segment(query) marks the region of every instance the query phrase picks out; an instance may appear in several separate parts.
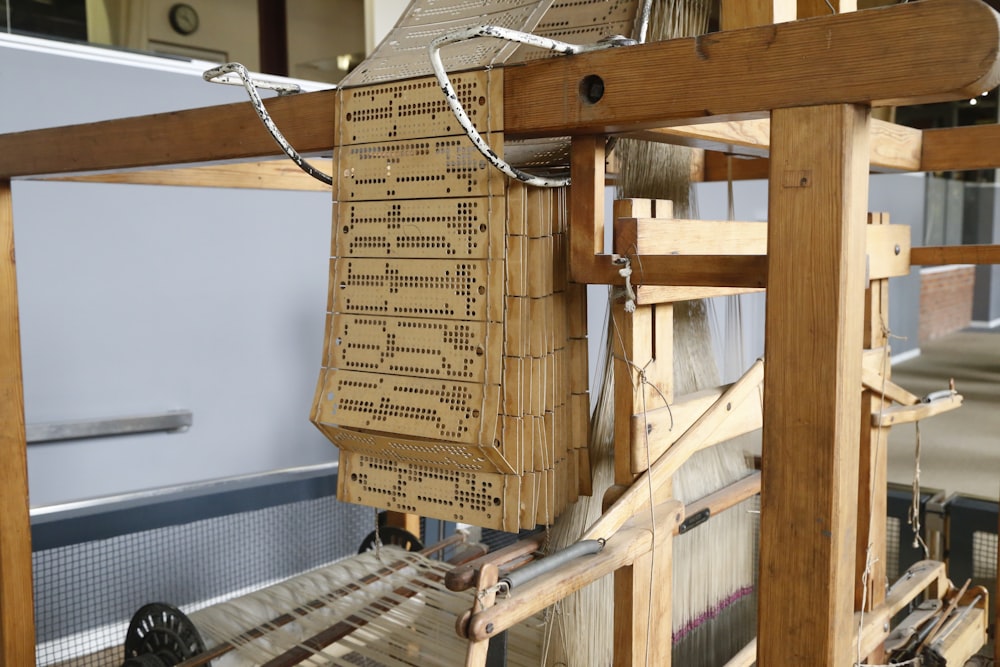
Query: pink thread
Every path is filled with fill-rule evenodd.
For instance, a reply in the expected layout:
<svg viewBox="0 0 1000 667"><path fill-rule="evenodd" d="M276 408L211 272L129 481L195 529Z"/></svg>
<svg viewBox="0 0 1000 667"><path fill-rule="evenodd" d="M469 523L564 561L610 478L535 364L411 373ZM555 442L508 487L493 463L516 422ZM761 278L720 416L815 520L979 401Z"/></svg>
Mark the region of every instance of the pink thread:
<svg viewBox="0 0 1000 667"><path fill-rule="evenodd" d="M746 586L737 590L712 607L705 611L686 623L680 629L673 633L672 640L674 644L678 643L685 637L706 622L715 618L724 610L735 603L739 600L753 593L753 586Z"/></svg>

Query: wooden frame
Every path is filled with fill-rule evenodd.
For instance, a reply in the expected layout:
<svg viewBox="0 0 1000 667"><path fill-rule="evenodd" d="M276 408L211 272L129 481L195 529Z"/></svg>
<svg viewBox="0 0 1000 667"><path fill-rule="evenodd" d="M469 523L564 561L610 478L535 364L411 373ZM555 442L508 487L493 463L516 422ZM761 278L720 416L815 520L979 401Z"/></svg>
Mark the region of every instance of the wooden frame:
<svg viewBox="0 0 1000 667"><path fill-rule="evenodd" d="M572 276L579 281L611 282L619 280L593 224L601 212L592 194L603 187L603 134L640 132L675 142L769 155L770 211L767 256L733 256L709 271L686 256L658 256L653 274L663 285L768 287L768 368L763 419L766 440L762 523L761 580L760 665L849 665L853 622L860 410L857 393L863 377L866 176L871 165L893 169L956 170L1000 167L999 126L923 131L869 121L867 106L968 98L1000 84L999 16L977 0L941 0L720 33L708 36L540 61L503 70L506 130L510 136L574 135L572 222ZM0 485L0 664L20 665L34 662L30 567L30 548L10 178L267 157L279 153L248 105L238 104L0 136L0 291L4 305L0 337L0 376L5 414L0 440L5 462ZM337 93L328 91L272 100L266 104L290 142L304 153L328 152L334 145ZM912 249L911 262L1000 261L996 246L974 249ZM603 78L606 92L597 104L578 98L576 87L585 74ZM672 132L659 129L708 121L712 123ZM542 105L537 101L563 96L565 105ZM767 133L758 119L771 114Z"/></svg>

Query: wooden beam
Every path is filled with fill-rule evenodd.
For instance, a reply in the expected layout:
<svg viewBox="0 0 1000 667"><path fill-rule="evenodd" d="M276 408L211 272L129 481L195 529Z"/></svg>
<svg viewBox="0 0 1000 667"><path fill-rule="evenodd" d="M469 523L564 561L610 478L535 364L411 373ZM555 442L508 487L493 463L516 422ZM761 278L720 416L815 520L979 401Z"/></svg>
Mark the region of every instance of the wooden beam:
<svg viewBox="0 0 1000 667"><path fill-rule="evenodd" d="M671 665L671 602L672 540L660 538L654 548L615 572L613 581L615 606L613 621L614 667L630 667L641 664ZM673 399L673 307L669 305L638 306L630 313L620 300L612 304L612 355L614 366L614 410L616 415L634 415ZM645 437L636 438L628 418L614 420L614 480L616 485L629 486L641 470L632 470L637 450L643 447ZM658 202L640 199L623 199L614 202L614 216L668 216L673 214L672 204L667 202L662 211L656 210ZM657 496L663 500L670 497L669 482ZM651 224L663 224L669 220L652 218ZM657 586L649 587L650 579L659 582ZM650 613L658 622L649 624Z"/></svg>
<svg viewBox="0 0 1000 667"><path fill-rule="evenodd" d="M687 146L721 152L742 158L765 157L769 153L770 137L770 119L752 119L724 122L716 122L685 126L661 128L640 131L629 135L648 140ZM870 160L873 171L920 171L922 167L921 156L923 133L917 129L884 121L871 119ZM746 170L749 160L735 160L733 164L734 170ZM751 178L767 178L766 172L759 167ZM725 176L721 175L721 163L712 167L720 172L719 176L708 180L724 180ZM734 175L734 179L748 178L744 175Z"/></svg>
<svg viewBox="0 0 1000 667"><path fill-rule="evenodd" d="M920 400L920 398L888 379L884 379L880 372L863 367L862 374L862 379L864 388L890 401L896 402L902 405L916 405Z"/></svg>
<svg viewBox="0 0 1000 667"><path fill-rule="evenodd" d="M570 157L573 177L569 210L570 280L580 283L624 285L624 279L620 274L621 266L613 263L612 256L604 252L604 140L594 136L577 136L572 140ZM633 264L633 280L636 284L717 287L763 288L766 282L767 256L716 256L709 259L696 256L650 255L642 257L642 263Z"/></svg>
<svg viewBox="0 0 1000 667"><path fill-rule="evenodd" d="M1000 84L997 46L1000 36L997 14L977 0L943 0L931 3L907 3L883 9L839 15L588 53L571 57L546 59L504 69L505 132L510 136L554 136L570 134L597 134L694 123L715 117L764 117L769 109L838 103L895 105L968 98ZM579 93L588 76L603 80L603 96L594 103ZM542 104L542 100L560 99L560 104Z"/></svg>
<svg viewBox="0 0 1000 667"><path fill-rule="evenodd" d="M705 151L704 167L699 179L708 182L714 181L743 180L763 180L768 178L769 172L769 160L765 158L747 158L731 157L722 153Z"/></svg>
<svg viewBox="0 0 1000 667"><path fill-rule="evenodd" d="M632 281L636 284L657 284L652 276L661 275L663 281L676 279L681 257L700 257L706 271L714 268L715 277L722 279L722 264L728 265L735 258L757 257L761 261L766 261L768 224L760 222L702 221L680 220L656 220L618 217L615 221L614 252L631 258L633 269ZM866 275L871 280L906 275L910 272L910 228L905 225L868 225L864 231L867 260ZM723 263L718 261L719 256L725 256ZM675 272L671 278L669 271Z"/></svg>
<svg viewBox="0 0 1000 667"><path fill-rule="evenodd" d="M917 265L980 264L1000 264L1000 245L961 245L957 246L937 246L915 247L910 250L910 264Z"/></svg>
<svg viewBox="0 0 1000 667"><path fill-rule="evenodd" d="M899 406L887 408L881 412L871 414L871 426L876 427L886 427L919 421L936 415L956 409L962 405L963 396L954 392L951 396L929 402L906 406Z"/></svg>
<svg viewBox="0 0 1000 667"><path fill-rule="evenodd" d="M10 134L0 136L0 178L9 177L119 169L223 160L255 158L280 154L280 149L247 102ZM301 153L329 151L334 144L336 91L322 91L269 99L264 104L289 143Z"/></svg>
<svg viewBox="0 0 1000 667"><path fill-rule="evenodd" d="M768 371L764 377L763 472L760 529L759 664L765 667L784 665L848 665L856 658L851 646L858 481L862 330L868 166L868 110L859 106L835 105L778 110L773 113L768 245L769 283L766 316Z"/></svg>
<svg viewBox="0 0 1000 667"><path fill-rule="evenodd" d="M762 292L765 288L702 287L640 285L635 287L637 305L643 305L694 300L713 297Z"/></svg>
<svg viewBox="0 0 1000 667"><path fill-rule="evenodd" d="M218 164L195 166L172 169L148 169L137 171L120 171L82 175L46 177L38 180L128 184L259 189L305 191L331 191L331 186L311 177L288 159L279 158L258 162ZM332 173L332 159L315 158L308 161L316 168L328 174Z"/></svg>
<svg viewBox="0 0 1000 667"><path fill-rule="evenodd" d="M889 402L881 392L866 389L861 392L859 443L859 485L857 495L857 515L858 535L855 558L855 583L854 610L870 612L884 601L887 581L886 557L887 475L888 430L871 426L870 415L885 408ZM876 378L886 385L890 384L891 365L888 358L889 284L888 279L872 279L865 293L863 324L863 344L866 352L877 349L885 353ZM889 218L888 214L874 213L869 215L868 232L888 227ZM867 662L878 664L884 663L883 650L877 649L875 654L867 657ZM862 380L866 374L862 368ZM908 260L905 264L908 272Z"/></svg>
<svg viewBox="0 0 1000 667"><path fill-rule="evenodd" d="M35 663L35 640L32 595L32 566L21 357L14 243L11 181L0 179L0 366L3 370L0 379L0 457L4 464L0 466L0 665L31 665Z"/></svg>
<svg viewBox="0 0 1000 667"><path fill-rule="evenodd" d="M570 152L571 172L573 179L569 195L569 268L570 280L579 283L589 283L588 276L593 271L594 257L605 252L604 244L605 140L598 136L579 136L572 139Z"/></svg>
<svg viewBox="0 0 1000 667"><path fill-rule="evenodd" d="M921 170L929 172L956 171L1000 168L1000 125L990 124L924 130L921 163Z"/></svg>

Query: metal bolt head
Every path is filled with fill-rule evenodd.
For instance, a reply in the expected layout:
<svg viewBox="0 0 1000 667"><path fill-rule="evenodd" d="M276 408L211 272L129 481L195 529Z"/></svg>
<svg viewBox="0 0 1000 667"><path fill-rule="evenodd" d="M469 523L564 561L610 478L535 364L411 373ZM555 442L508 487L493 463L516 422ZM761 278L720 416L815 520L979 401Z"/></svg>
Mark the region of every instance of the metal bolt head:
<svg viewBox="0 0 1000 667"><path fill-rule="evenodd" d="M485 628L486 633L488 634L492 634L494 630L494 624L492 623L488 623Z"/></svg>

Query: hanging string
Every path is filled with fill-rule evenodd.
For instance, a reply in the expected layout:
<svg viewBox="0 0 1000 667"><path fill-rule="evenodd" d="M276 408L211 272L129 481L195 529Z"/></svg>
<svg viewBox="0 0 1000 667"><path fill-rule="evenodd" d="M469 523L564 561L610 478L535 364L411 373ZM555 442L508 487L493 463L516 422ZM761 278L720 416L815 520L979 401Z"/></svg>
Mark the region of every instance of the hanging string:
<svg viewBox="0 0 1000 667"><path fill-rule="evenodd" d="M383 545L380 534L379 515L379 511L377 508L373 508L374 518L374 546L375 556L378 561L382 563L382 549Z"/></svg>
<svg viewBox="0 0 1000 667"><path fill-rule="evenodd" d="M634 391L638 389L641 401L646 469L651 469L651 461L649 440L648 409L646 399L646 387L652 387L666 406L670 420L670 431L674 426L672 411L666 396L658 386L648 380L646 372L649 365L656 360L649 359L644 366L640 367L625 354L625 343L620 331L612 318L612 324L622 350L622 357L613 354L613 358L625 363L630 370ZM653 482L651 475L647 475L647 488L652 537L650 549L650 557L655 563L657 538ZM645 663L650 666L650 657L652 633L647 631L645 646ZM647 628L653 628L652 607L652 595L647 606ZM648 590L656 590L655 568L650 568ZM629 311L629 301L625 303L626 312L634 312L634 301ZM627 288L631 288L627 282ZM627 262L627 258L622 258Z"/></svg>
<svg viewBox="0 0 1000 667"><path fill-rule="evenodd" d="M624 293L626 301L625 300L624 308L627 313L633 313L636 308L636 297L631 280L632 273L631 262L628 257L620 256L615 255L612 260L613 264L621 266L619 270L619 275L625 279Z"/></svg>
<svg viewBox="0 0 1000 667"><path fill-rule="evenodd" d="M912 528L914 536L912 548L921 548L925 559L929 558L929 550L921 534L920 513L920 467L921 445L920 420L914 422L915 428L914 478L913 476L911 505L908 511L908 523Z"/></svg>
<svg viewBox="0 0 1000 667"><path fill-rule="evenodd" d="M873 569L878 560L873 555L872 526L874 525L875 485L871 483L869 491L869 509L868 524L865 553L865 567L861 577L862 597L859 614L856 666L862 666L862 642L864 622L864 616L867 608L868 584ZM886 405L885 395L890 363L890 349L887 341L892 335L888 325L885 321L884 317L880 317L879 325L886 342L883 346L883 353L881 361L881 382L879 402L879 424L884 413ZM870 457L878 462L882 441L883 428L879 428L875 431L874 454Z"/></svg>

